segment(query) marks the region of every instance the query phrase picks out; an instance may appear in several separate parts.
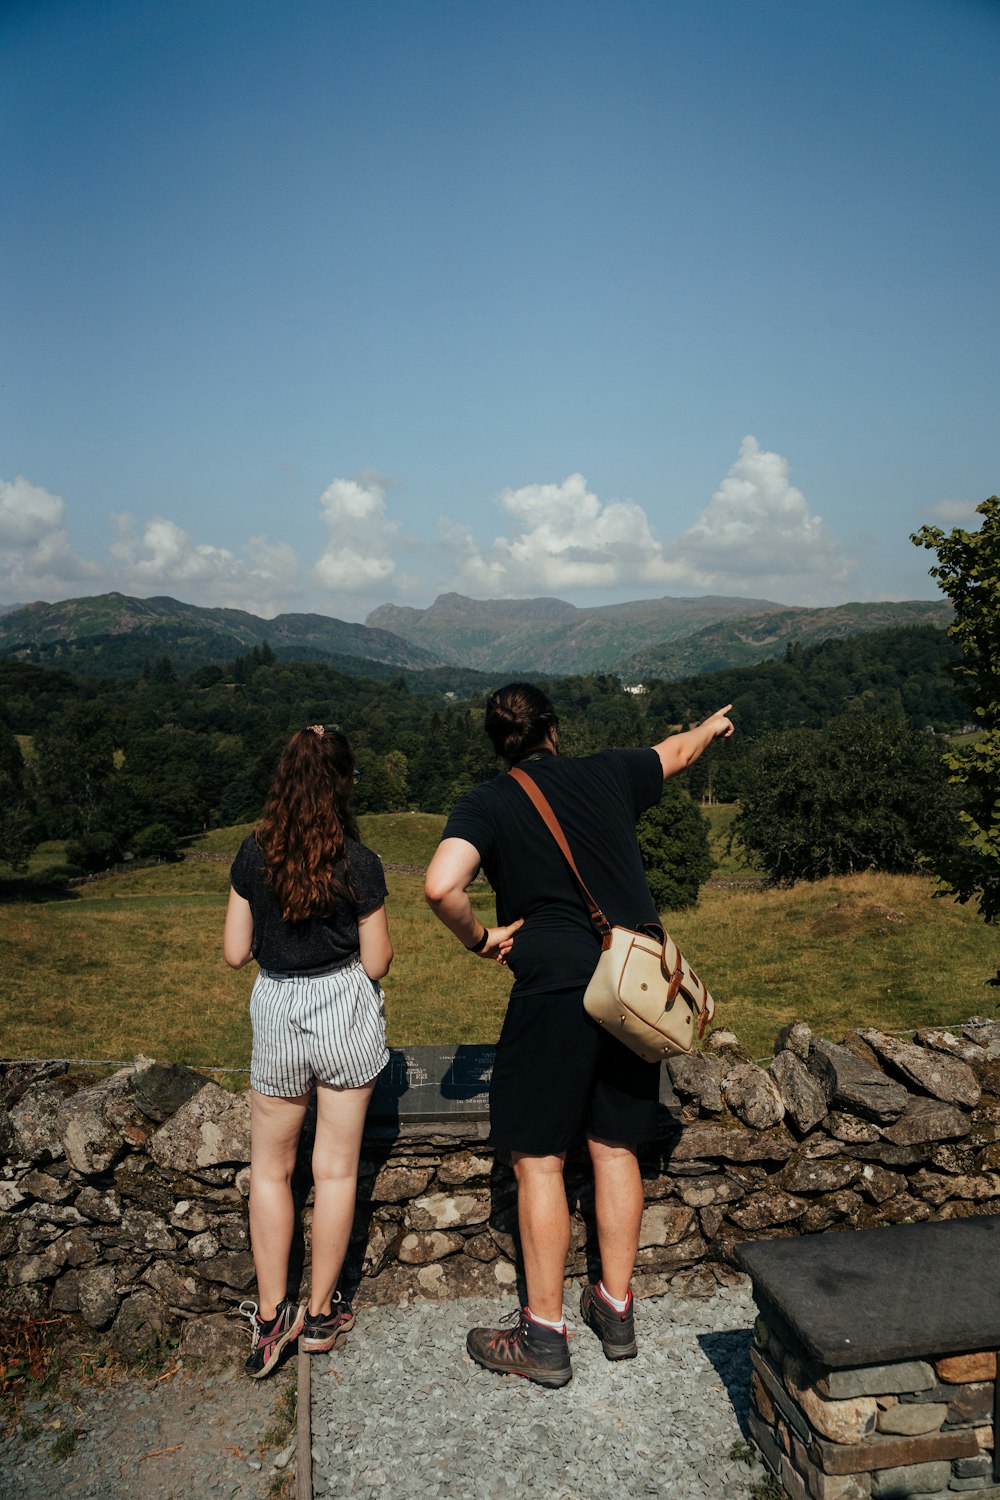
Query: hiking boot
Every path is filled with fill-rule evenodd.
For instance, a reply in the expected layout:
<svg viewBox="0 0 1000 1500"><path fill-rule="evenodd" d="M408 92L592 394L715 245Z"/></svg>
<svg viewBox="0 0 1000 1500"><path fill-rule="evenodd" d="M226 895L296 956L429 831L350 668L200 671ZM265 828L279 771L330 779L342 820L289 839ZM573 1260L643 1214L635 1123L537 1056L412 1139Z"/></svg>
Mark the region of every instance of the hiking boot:
<svg viewBox="0 0 1000 1500"><path fill-rule="evenodd" d="M305 1305L299 1306L287 1299L278 1304L275 1317L269 1320L262 1320L259 1315L258 1304L250 1301L239 1304L239 1312L250 1320L252 1329L252 1348L245 1364L246 1375L256 1379L267 1376L277 1365L285 1347L297 1338L303 1326L305 1314Z"/></svg>
<svg viewBox="0 0 1000 1500"><path fill-rule="evenodd" d="M351 1306L343 1301L339 1292L333 1295L331 1312L314 1315L306 1312L300 1343L302 1349L311 1353L324 1352L339 1346L354 1322Z"/></svg>
<svg viewBox="0 0 1000 1500"><path fill-rule="evenodd" d="M483 1367L501 1374L513 1373L550 1388L562 1387L572 1379L566 1331L560 1332L535 1322L525 1307L513 1313L506 1321L517 1325L506 1328L474 1328L468 1334L467 1349L470 1356Z"/></svg>
<svg viewBox="0 0 1000 1500"><path fill-rule="evenodd" d="M627 1304L624 1312L619 1312L602 1294L597 1285L587 1285L582 1293L580 1307L581 1317L600 1338L605 1356L610 1360L633 1358L637 1355L637 1344L635 1339L632 1291L628 1292Z"/></svg>

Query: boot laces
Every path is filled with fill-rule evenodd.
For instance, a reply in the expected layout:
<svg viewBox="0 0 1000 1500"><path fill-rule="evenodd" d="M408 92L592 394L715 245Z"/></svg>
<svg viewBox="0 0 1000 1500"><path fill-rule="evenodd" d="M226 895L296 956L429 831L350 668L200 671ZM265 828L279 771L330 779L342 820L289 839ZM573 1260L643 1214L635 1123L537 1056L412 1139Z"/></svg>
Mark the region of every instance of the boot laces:
<svg viewBox="0 0 1000 1500"><path fill-rule="evenodd" d="M252 1342L251 1349L255 1350L259 1344L262 1330L258 1314L259 1310L257 1302L245 1301L240 1303L237 1310L239 1314L247 1318L250 1322L252 1330Z"/></svg>
<svg viewBox="0 0 1000 1500"><path fill-rule="evenodd" d="M527 1338L529 1318L526 1309L518 1308L502 1319L500 1323L514 1326L498 1329L491 1341L494 1350L499 1354L507 1355Z"/></svg>

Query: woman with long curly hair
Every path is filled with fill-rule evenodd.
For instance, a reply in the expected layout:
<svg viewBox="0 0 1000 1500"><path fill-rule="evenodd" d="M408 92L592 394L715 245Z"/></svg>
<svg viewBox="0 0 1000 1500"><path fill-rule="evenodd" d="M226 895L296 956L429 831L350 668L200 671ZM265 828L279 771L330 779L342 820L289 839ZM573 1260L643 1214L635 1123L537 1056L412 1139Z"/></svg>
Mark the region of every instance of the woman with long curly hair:
<svg viewBox="0 0 1000 1500"><path fill-rule="evenodd" d="M259 824L242 845L233 864L223 940L224 961L237 970L255 958L260 967L252 992L250 1229L259 1301L240 1304L252 1323L253 1340L245 1371L255 1379L273 1371L285 1347L301 1334L303 1348L313 1353L331 1348L353 1323L352 1311L336 1290L353 1222L362 1131L375 1081L388 1059L381 978L388 972L393 954L385 909L386 885L380 859L361 843L350 800L356 775L353 748L339 729L316 725L295 733L284 748ZM303 1121L314 1092L318 1106L312 1164L314 1187L311 1288L308 1307L288 1300L288 1269L294 1226L292 1179Z"/></svg>

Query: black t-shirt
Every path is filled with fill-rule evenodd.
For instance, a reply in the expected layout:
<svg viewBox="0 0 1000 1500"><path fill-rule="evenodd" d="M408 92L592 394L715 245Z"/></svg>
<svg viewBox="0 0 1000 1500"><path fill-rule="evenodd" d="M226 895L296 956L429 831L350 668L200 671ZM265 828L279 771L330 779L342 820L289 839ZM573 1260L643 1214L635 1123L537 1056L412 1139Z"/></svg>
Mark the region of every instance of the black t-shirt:
<svg viewBox="0 0 1000 1500"><path fill-rule="evenodd" d="M544 822L521 787L506 773L462 796L449 818L441 838L462 838L475 846L483 869L496 893L497 922L505 925L523 916L524 925L515 936L508 963L515 980L513 993L547 993L588 984L600 950L600 939L578 884ZM611 924L631 927L659 920L645 876L635 830L636 818L659 800L663 783L662 763L653 749L614 749L581 759L540 753L520 763L545 794L561 824L582 877Z"/></svg>
<svg viewBox="0 0 1000 1500"><path fill-rule="evenodd" d="M249 902L254 922L253 955L262 967L282 973L297 973L331 967L359 954L358 920L382 906L388 892L380 859L367 847L347 837L345 844L345 860L336 866L341 873L347 870L356 901L341 896L330 914L294 922L284 921L275 894L266 879L262 852L252 834L245 839L231 867L232 888Z"/></svg>

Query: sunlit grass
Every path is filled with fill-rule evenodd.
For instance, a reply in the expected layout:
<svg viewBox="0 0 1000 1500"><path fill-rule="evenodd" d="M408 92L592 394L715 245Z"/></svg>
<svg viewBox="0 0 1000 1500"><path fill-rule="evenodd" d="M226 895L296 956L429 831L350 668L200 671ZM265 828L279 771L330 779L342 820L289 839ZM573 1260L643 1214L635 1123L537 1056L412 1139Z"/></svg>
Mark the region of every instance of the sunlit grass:
<svg viewBox="0 0 1000 1500"><path fill-rule="evenodd" d="M254 824L250 822L236 825L211 830L184 842L184 848L195 852L234 855L245 837L251 832Z"/></svg>
<svg viewBox="0 0 1000 1500"><path fill-rule="evenodd" d="M360 819L361 838L379 855L383 862L426 867L439 841L445 822L444 814L402 813L370 815Z"/></svg>
<svg viewBox="0 0 1000 1500"><path fill-rule="evenodd" d="M763 873L749 862L745 854L738 849L730 850L728 846L732 825L739 810L738 803L703 805L701 810L707 816L710 827L709 841L710 851L715 862L711 879L742 879L758 877Z"/></svg>
<svg viewBox="0 0 1000 1500"><path fill-rule="evenodd" d="M445 816L438 814L400 812L369 815L360 819L361 839L374 850L385 863L426 866L434 851L445 822ZM255 825L248 823L210 831L194 839L186 846L194 852L234 854Z"/></svg>
<svg viewBox="0 0 1000 1500"><path fill-rule="evenodd" d="M174 866L126 875L84 888L77 898L36 905L10 905L5 910L7 960L4 991L0 1003L0 1050L4 1055L127 1059L139 1053L197 1064L239 1065L249 1054L249 1023L241 987L248 977L232 975L221 959L220 939L227 875L224 866ZM178 889L179 876L194 875L191 885Z"/></svg>
<svg viewBox="0 0 1000 1500"><path fill-rule="evenodd" d="M204 1066L248 1067L250 1045L248 1002L255 966L234 974L221 959L221 930L228 888L227 864L191 861L131 871L74 890L66 899L4 904L5 969L0 998L0 1055L127 1059L138 1053ZM998 996L984 981L996 969L997 933L982 922L973 908L934 898L931 879L861 874L778 890L706 888L695 910L669 914L670 929L719 1002L718 1023L734 1029L755 1056L770 1053L776 1031L789 1020L803 1019L821 1034L837 1039L853 1025L871 1024L895 1030L960 1021L976 1013L995 1014ZM390 1042L400 1045L495 1041L502 1018L510 977L502 968L468 955L425 906L419 875L388 872L388 912L397 957L385 983ZM364 833L388 864L422 865L432 852L443 820L403 814L368 821ZM477 886L473 904L484 922L494 918L490 892ZM220 831L220 853L238 847L240 829Z"/></svg>
<svg viewBox="0 0 1000 1500"><path fill-rule="evenodd" d="M985 982L996 968L997 932L984 924L973 907L934 897L934 881L924 877L867 874L800 884L790 889L754 890L707 889L694 911L669 915L670 931L719 1001L717 1022L733 1029L756 1056L770 1052L776 1031L790 1020L803 1019L818 1033L836 1039L852 1026L871 1025L895 1031L960 1021L976 1013L995 1014L999 996Z"/></svg>
<svg viewBox="0 0 1000 1500"><path fill-rule="evenodd" d="M0 1003L0 1053L4 1056L51 1056L126 1060L139 1052L202 1066L248 1066L250 1044L248 1002L256 966L234 973L221 960L221 931L228 890L228 868L224 863L186 862L135 870L76 888L67 899L35 904L11 903L4 909L7 967ZM388 873L388 910L397 957L385 982L390 1043L401 1045L496 1040L510 979L504 970L467 954L433 916L423 900L421 876ZM474 892L474 905L484 920L493 919L490 892L484 887Z"/></svg>
<svg viewBox="0 0 1000 1500"><path fill-rule="evenodd" d="M388 875L390 895L387 906L396 956L389 977L384 981L390 1042L402 1045L495 1041L499 1033L511 980L503 967L468 954L431 912L424 901L420 876ZM496 920L491 891L484 887L473 892L473 907L485 925Z"/></svg>

